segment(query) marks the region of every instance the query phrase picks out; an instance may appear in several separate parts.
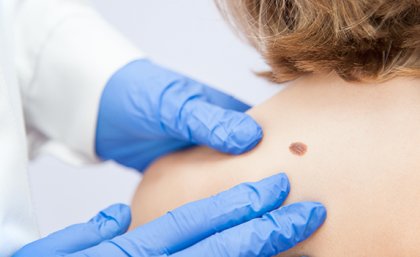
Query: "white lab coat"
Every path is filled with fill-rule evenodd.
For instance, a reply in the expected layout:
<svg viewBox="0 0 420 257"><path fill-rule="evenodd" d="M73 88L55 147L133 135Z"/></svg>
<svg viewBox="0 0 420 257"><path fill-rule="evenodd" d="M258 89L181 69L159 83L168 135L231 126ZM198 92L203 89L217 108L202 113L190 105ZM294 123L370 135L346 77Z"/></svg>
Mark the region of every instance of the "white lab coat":
<svg viewBox="0 0 420 257"><path fill-rule="evenodd" d="M85 0L0 0L0 257L9 256L20 247L38 238L37 226L32 207L27 172L27 159L43 152L52 153L67 161L77 164L96 161L94 150L94 141L97 111L101 92L107 81L114 72L129 62L142 57L141 53L100 18Z"/></svg>

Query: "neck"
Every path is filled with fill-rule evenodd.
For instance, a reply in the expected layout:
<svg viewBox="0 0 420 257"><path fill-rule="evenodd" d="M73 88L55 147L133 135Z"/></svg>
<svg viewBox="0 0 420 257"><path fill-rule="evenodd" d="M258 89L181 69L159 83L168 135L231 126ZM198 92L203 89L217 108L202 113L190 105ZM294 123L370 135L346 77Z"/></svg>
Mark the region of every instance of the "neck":
<svg viewBox="0 0 420 257"><path fill-rule="evenodd" d="M420 101L420 78L400 77L381 83L371 83L349 82L344 80L335 74L315 74L302 77L297 80L290 83L291 87L295 90L299 90L302 95L307 95L313 98L317 98L321 101L332 102L330 103L336 102L342 104L374 104L378 105L383 104L390 104L394 105L400 103L415 102L417 105Z"/></svg>

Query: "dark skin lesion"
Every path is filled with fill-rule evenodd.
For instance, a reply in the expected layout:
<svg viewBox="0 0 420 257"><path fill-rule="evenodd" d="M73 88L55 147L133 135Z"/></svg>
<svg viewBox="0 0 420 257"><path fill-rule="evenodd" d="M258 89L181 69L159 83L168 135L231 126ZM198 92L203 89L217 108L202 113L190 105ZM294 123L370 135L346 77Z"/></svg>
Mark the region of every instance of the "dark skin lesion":
<svg viewBox="0 0 420 257"><path fill-rule="evenodd" d="M304 156L306 153L308 149L307 145L303 143L299 142L294 142L289 146L289 150L295 155L300 156Z"/></svg>

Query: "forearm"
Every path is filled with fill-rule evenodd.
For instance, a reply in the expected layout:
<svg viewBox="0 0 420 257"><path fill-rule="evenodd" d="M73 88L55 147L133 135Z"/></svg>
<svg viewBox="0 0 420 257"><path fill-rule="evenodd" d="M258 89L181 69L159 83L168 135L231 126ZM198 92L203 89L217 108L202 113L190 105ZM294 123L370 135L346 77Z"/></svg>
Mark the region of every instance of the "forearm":
<svg viewBox="0 0 420 257"><path fill-rule="evenodd" d="M96 124L99 102L103 88L110 77L120 68L129 62L142 57L141 53L103 20L89 5L86 1L68 1L34 0L25 2L20 6L16 22L17 30L17 54L16 63L19 75L19 80L25 105L25 114L28 125L34 128L46 138L64 145L79 156L86 160L95 160L95 154L94 147Z"/></svg>

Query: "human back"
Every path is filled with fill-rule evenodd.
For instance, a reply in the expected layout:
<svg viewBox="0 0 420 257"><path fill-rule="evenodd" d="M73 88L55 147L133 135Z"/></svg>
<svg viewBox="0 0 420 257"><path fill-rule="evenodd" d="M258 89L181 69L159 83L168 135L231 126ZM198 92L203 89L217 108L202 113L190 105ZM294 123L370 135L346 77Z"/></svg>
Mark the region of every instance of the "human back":
<svg viewBox="0 0 420 257"><path fill-rule="evenodd" d="M281 171L289 174L292 189L288 202L305 201L320 201L328 208L328 221L314 236L283 256L337 257L384 256L420 256L420 42L420 2L416 0L395 1L391 0L331 1L327 0L318 1L302 0L284 1L272 0L260 1L248 0L228 1L218 0L218 4L227 19L262 56L270 66L270 70L260 74L277 83L293 80L286 89L248 112L264 128L264 138L258 147L245 155L237 156L224 155L205 148L197 148L167 156L149 168L133 201L134 227L184 203L209 196L244 181L255 181Z"/></svg>
<svg viewBox="0 0 420 257"><path fill-rule="evenodd" d="M324 257L347 256L420 256L419 238L420 234L420 163L420 93L419 80L402 78L378 85L357 85L343 81L334 75L324 76L309 76L291 83L290 87L248 113L262 125L265 133L263 141L256 149L242 156L224 155L205 148L196 148L168 156L157 162L146 174L133 201L134 224L139 225L185 203L206 197L245 181L255 181L281 171L286 172L291 180L291 192L288 202L305 201L318 201L324 203L328 210L327 222L314 237L284 256L299 254ZM305 155L296 155L289 148L292 143L300 143L308 146Z"/></svg>

